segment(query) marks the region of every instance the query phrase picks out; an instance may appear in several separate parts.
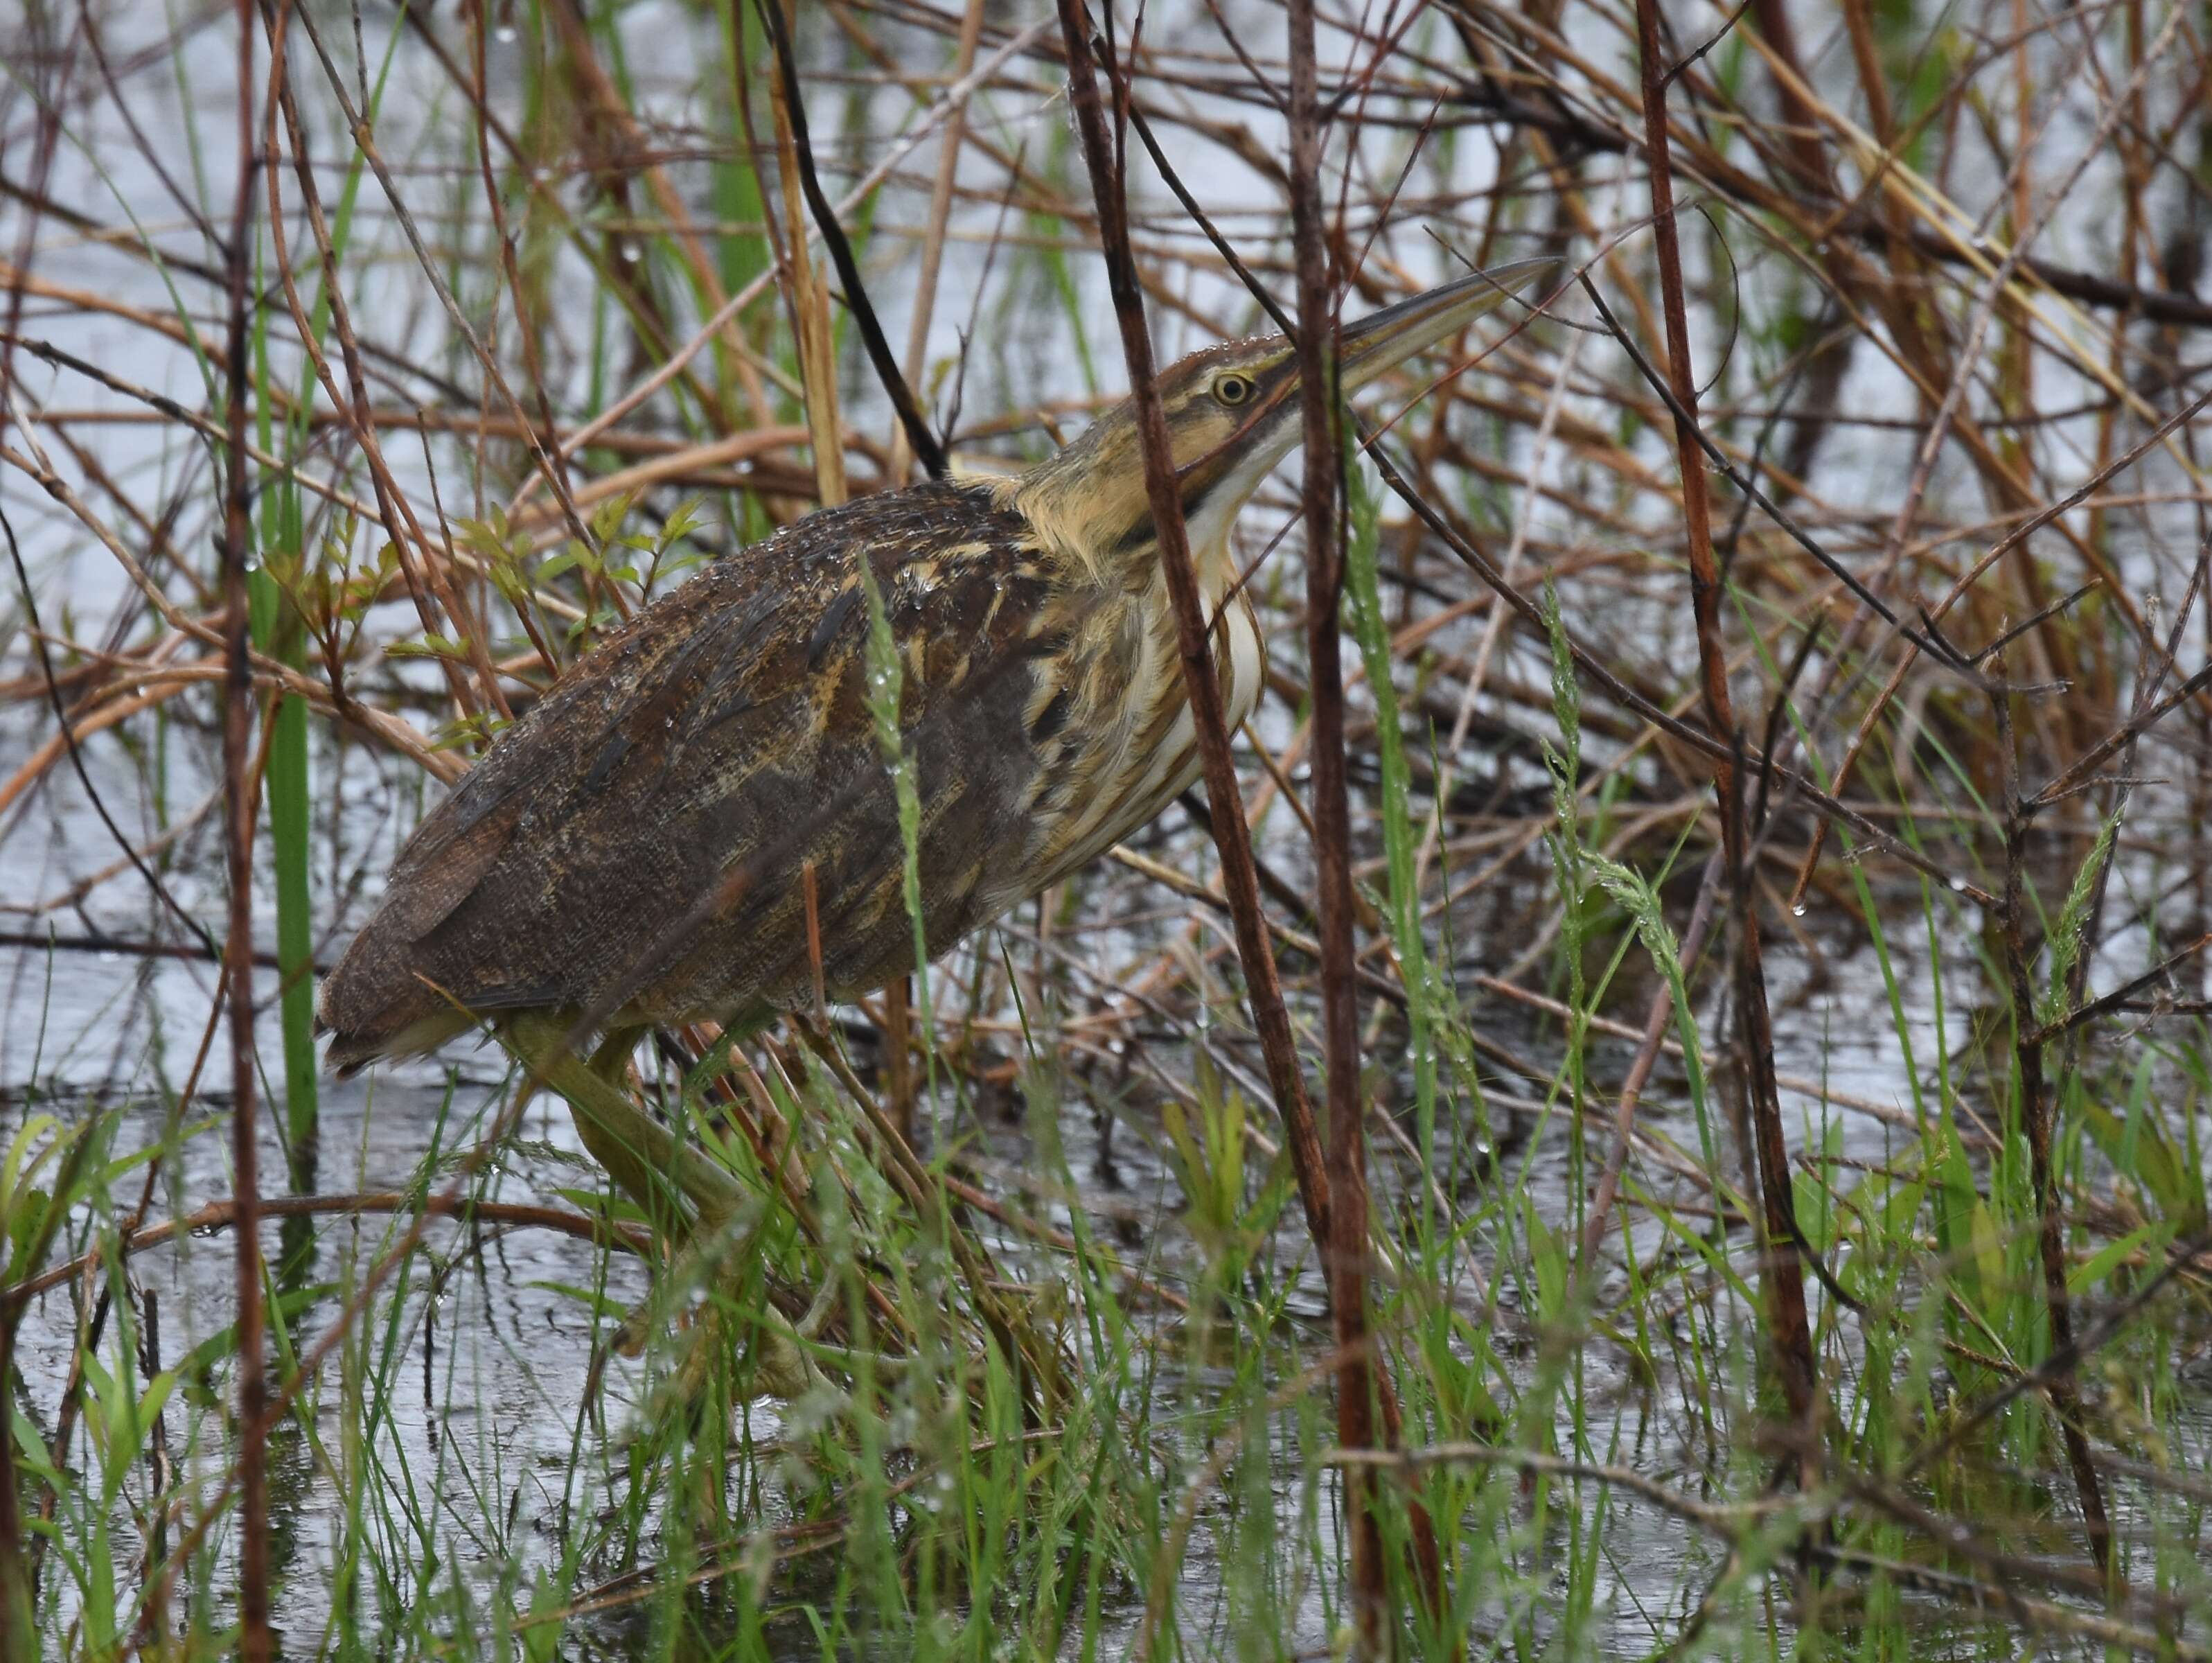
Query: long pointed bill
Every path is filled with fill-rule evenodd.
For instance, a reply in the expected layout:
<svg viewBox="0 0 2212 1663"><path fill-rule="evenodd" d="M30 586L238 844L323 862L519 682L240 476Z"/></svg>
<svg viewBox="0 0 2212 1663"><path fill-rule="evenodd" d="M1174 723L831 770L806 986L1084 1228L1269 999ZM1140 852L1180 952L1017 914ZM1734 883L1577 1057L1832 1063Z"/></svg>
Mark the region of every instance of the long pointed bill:
<svg viewBox="0 0 2212 1663"><path fill-rule="evenodd" d="M1545 257L1511 262L1465 277L1395 303L1343 328L1340 338L1340 385L1350 395L1412 356L1451 337L1473 320L1510 302L1516 295L1564 274L1569 263L1559 257ZM1222 534L1267 473L1301 442L1297 362L1289 340L1279 336L1254 344L1248 360L1267 388L1234 436L1180 466L1179 472L1187 517L1208 503L1214 528Z"/></svg>
<svg viewBox="0 0 2212 1663"><path fill-rule="evenodd" d="M1568 262L1558 257L1540 257L1500 265L1437 287L1374 313L1342 330L1339 381L1346 394L1356 391L1407 358L1454 335L1473 320L1499 308L1516 294L1565 272Z"/></svg>

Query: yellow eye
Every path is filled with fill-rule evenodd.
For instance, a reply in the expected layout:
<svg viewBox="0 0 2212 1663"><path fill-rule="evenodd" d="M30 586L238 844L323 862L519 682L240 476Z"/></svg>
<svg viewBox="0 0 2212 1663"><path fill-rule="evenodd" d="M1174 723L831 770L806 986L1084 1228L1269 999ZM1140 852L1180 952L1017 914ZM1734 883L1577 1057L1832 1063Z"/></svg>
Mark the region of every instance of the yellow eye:
<svg viewBox="0 0 2212 1663"><path fill-rule="evenodd" d="M1213 395L1218 403L1226 407L1236 408L1247 403L1253 394L1255 383L1244 375L1231 372L1217 378L1212 388Z"/></svg>

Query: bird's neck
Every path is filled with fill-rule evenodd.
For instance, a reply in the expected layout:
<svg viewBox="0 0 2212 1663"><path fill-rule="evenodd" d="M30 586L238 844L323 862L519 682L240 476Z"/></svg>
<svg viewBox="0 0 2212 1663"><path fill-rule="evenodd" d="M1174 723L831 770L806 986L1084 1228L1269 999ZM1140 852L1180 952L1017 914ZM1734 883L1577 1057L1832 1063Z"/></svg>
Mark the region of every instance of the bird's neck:
<svg viewBox="0 0 2212 1663"><path fill-rule="evenodd" d="M1164 598L1164 559L1149 505L1069 489L1044 468L1008 485L1012 502L1036 529L1042 545L1063 561L1073 578L1129 595L1158 592ZM1185 521L1188 546L1203 598L1209 606L1217 606L1241 577L1231 543L1236 515L1201 512Z"/></svg>

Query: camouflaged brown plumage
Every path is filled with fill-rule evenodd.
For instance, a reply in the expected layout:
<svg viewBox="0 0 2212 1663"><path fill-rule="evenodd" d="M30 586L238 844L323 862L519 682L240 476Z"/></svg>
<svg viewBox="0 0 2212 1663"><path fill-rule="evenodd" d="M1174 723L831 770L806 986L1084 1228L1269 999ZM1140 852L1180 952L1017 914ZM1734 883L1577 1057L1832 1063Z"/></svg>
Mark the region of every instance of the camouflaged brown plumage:
<svg viewBox="0 0 2212 1663"><path fill-rule="evenodd" d="M913 966L896 799L871 713L865 559L880 593L902 667L901 739L919 789L922 929L933 953L1093 859L1158 813L1199 772L1170 604L1151 524L1133 414L1126 405L1102 415L1075 443L1022 477L928 483L813 515L696 575L597 647L496 741L414 835L394 868L384 902L323 986L319 1014L337 1068L431 1048L479 1021L532 1011L617 1029L706 1019L750 1026L811 997L806 869L811 867L826 983L833 997L867 992ZM1161 387L1230 722L1250 713L1261 687L1261 642L1230 546L1236 515L1299 436L1297 364L1287 340L1275 337L1206 349L1166 372ZM1347 393L1555 268L1538 259L1466 278L1390 308L1342 332L1339 372Z"/></svg>

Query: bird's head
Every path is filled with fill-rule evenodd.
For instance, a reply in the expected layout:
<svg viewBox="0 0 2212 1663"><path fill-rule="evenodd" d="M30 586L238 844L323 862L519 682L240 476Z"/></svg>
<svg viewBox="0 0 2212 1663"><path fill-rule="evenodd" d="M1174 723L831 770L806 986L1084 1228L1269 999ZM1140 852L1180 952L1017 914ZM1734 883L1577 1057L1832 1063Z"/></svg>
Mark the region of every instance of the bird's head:
<svg viewBox="0 0 2212 1663"><path fill-rule="evenodd" d="M1187 356L1161 374L1158 381L1192 550L1203 559L1224 547L1231 527L1259 484L1303 440L1301 379L1295 345L1284 335L1271 335L1209 347ZM1025 508L1061 527L1067 541L1089 554L1115 561L1146 553L1155 540L1134 402L1127 399L1099 416L1078 439L1024 477L1018 490ZM1339 345L1339 381L1349 397L1414 354L1446 339L1517 292L1563 269L1559 259L1542 258L1503 265L1423 292L1343 327Z"/></svg>

